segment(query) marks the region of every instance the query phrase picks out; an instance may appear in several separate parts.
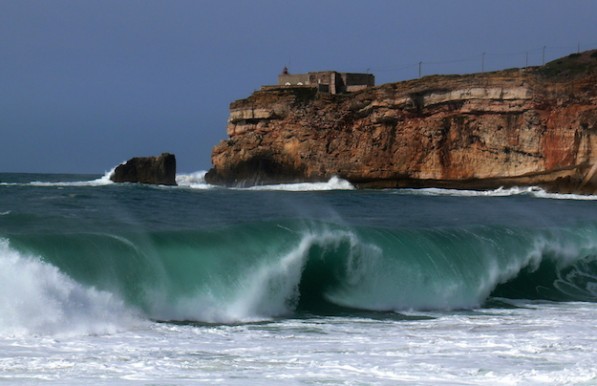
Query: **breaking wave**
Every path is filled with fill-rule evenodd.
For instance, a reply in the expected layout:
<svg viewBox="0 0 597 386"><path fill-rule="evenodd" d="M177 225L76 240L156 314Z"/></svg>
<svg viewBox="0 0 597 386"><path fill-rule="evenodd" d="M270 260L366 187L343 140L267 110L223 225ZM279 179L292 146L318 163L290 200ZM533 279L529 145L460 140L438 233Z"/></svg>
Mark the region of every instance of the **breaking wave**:
<svg viewBox="0 0 597 386"><path fill-rule="evenodd" d="M63 273L55 266L45 262L37 256L22 253L10 248L6 240L0 239L0 336L10 336L47 334L58 335L71 335L109 333L141 323L134 312L112 293L98 290L91 286L82 285Z"/></svg>
<svg viewBox="0 0 597 386"><path fill-rule="evenodd" d="M597 301L597 228L593 223L569 229L528 230L496 226L442 229L419 229L351 228L319 222L261 222L231 226L222 229L118 234L91 233L14 235L0 242L0 334L25 332L48 333L74 331L101 332L134 322L139 314L151 320L223 323L255 321L306 313L327 315L339 312L470 309L483 306L493 297L517 299L542 299L556 301Z"/></svg>

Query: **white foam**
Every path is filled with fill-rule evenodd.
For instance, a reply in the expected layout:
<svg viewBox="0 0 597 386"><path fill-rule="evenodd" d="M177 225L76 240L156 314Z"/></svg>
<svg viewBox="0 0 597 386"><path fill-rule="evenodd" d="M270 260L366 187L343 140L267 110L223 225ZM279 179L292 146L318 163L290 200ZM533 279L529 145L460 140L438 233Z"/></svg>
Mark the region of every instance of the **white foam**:
<svg viewBox="0 0 597 386"><path fill-rule="evenodd" d="M274 185L267 185L255 186L248 188L244 188L247 190L264 190L293 191L318 191L341 190L355 190L354 186L347 181L335 176L333 176L329 181L325 182L303 183L282 184Z"/></svg>
<svg viewBox="0 0 597 386"><path fill-rule="evenodd" d="M253 186L246 188L231 188L237 190L266 191L292 191L296 192L305 191L318 191L341 190L354 190L355 188L347 181L334 176L326 182L278 184ZM193 173L183 174L185 173L177 174L176 179L178 186L183 187L202 190L212 189L217 187L204 182L207 171L198 171Z"/></svg>
<svg viewBox="0 0 597 386"><path fill-rule="evenodd" d="M588 201L597 200L597 195L585 195L569 194L549 193L541 189L537 190L539 191L533 192L533 196L540 198L557 199L577 200L581 200Z"/></svg>
<svg viewBox="0 0 597 386"><path fill-rule="evenodd" d="M176 181L179 187L185 187L194 189L205 190L214 188L214 186L206 183L205 178L207 171L198 171L186 174L182 173L176 175Z"/></svg>
<svg viewBox="0 0 597 386"><path fill-rule="evenodd" d="M340 243L349 240L352 248L361 250L353 245L359 242L355 235L350 232L319 228L304 232L298 242L285 250L273 250L256 264L250 268L240 277L231 281L226 280L219 282L215 281L191 294L174 300L164 298L158 288L151 295L153 302L150 314L152 318L160 320L191 320L212 323L232 323L261 321L292 314L296 310L300 297L299 286L311 248L316 244L325 248L337 248ZM358 277L363 272L356 272L351 275L352 280ZM349 262L349 267L358 264Z"/></svg>
<svg viewBox="0 0 597 386"><path fill-rule="evenodd" d="M7 239L0 239L0 336L47 335L65 336L110 333L121 330L140 321L114 294L81 285L73 280L58 269L35 256L21 254L10 247Z"/></svg>
<svg viewBox="0 0 597 386"><path fill-rule="evenodd" d="M474 197L503 197L521 195L526 195L538 198L555 199L580 200L597 200L597 195L583 195L571 194L549 193L543 189L538 187L533 186L531 187L522 187L502 188L502 187L492 190L464 190L433 188L411 189L404 189L399 192L413 193L421 195L436 196Z"/></svg>
<svg viewBox="0 0 597 386"><path fill-rule="evenodd" d="M507 309L483 309L472 312L432 313L431 319L404 321L387 318L326 317L281 319L270 323L200 326L157 323L148 328L107 336L95 336L66 339L0 339L0 378L11 385L50 384L88 385L91 379L97 385L149 384L159 379L161 384L189 385L193 384L264 385L324 384L503 385L546 385L596 384L597 370L595 366L597 333L594 324L597 307L594 303L527 304L525 308Z"/></svg>
<svg viewBox="0 0 597 386"><path fill-rule="evenodd" d="M113 183L113 181L111 181L110 177L114 172L117 166L115 166L110 170L105 172L103 176L100 178L89 182L92 184L99 185L108 185Z"/></svg>
<svg viewBox="0 0 597 386"><path fill-rule="evenodd" d="M196 293L174 301L161 299L159 292L153 294L154 308L151 312L153 318L167 320L193 320L214 323L232 323L261 321L292 313L299 299L299 284L309 248L317 236L309 234L304 236L296 246L278 256L272 256L272 259L266 259L232 283L213 283L209 289L202 289Z"/></svg>
<svg viewBox="0 0 597 386"><path fill-rule="evenodd" d="M313 243L314 235L306 235L300 242L298 246L294 248L273 264L264 264L256 269L249 277L250 279L239 288L238 297L231 305L232 315L236 319L249 316L260 318L273 317L293 313L299 299L299 285L309 249Z"/></svg>
<svg viewBox="0 0 597 386"><path fill-rule="evenodd" d="M113 173L116 167L114 167L109 171L105 172L103 176L99 178L94 180L80 181L72 181L68 182L60 181L56 182L38 181L33 181L28 184L32 186L50 187L55 186L59 187L74 186L92 186L90 187L98 186L109 185L114 183L110 180L110 177Z"/></svg>

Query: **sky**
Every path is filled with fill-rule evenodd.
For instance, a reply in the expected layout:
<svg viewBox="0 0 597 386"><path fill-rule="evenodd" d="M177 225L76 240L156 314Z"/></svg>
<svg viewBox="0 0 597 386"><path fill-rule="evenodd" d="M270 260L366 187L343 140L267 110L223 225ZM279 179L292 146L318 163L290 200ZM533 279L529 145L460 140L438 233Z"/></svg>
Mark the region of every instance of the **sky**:
<svg viewBox="0 0 597 386"><path fill-rule="evenodd" d="M133 156L146 156L169 152L176 154L179 173L209 170L212 146L225 139L229 103L247 97L262 85L274 84L284 65L293 73L324 70L374 73L377 84L413 79L423 74L480 72L538 64L575 52L597 48L597 0L411 0L287 0L0 0L0 172L71 173L101 174Z"/></svg>

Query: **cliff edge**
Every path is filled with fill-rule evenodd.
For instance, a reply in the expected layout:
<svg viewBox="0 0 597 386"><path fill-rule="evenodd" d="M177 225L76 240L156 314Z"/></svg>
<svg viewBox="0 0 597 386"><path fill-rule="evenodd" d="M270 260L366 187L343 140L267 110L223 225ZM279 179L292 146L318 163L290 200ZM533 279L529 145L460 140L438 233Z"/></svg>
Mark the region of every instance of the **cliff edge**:
<svg viewBox="0 0 597 386"><path fill-rule="evenodd" d="M466 75L431 76L409 81L387 84L348 94L328 95L306 86L265 88L231 104L227 130L228 138L213 148L212 157L213 167L206 176L206 181L213 184L241 186L299 181L320 181L339 176L362 188L437 187L461 189L491 189L503 186L540 186L552 192L597 194L597 49L559 59L542 66Z"/></svg>

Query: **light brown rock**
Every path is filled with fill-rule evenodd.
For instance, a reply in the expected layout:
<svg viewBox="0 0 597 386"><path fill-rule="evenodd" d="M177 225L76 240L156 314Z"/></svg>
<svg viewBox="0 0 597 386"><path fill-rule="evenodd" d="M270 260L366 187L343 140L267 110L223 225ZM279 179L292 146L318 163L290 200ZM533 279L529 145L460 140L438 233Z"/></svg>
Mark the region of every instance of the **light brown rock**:
<svg viewBox="0 0 597 386"><path fill-rule="evenodd" d="M236 185L326 180L335 175L348 180L358 187L375 188L398 187L434 187L486 189L508 186L538 185L552 191L583 193L597 193L597 102L597 50L557 60L543 67L458 76L433 76L410 81L388 84L346 95L327 95L303 88L271 88L258 91L249 97L232 103L228 129L229 139L217 145L212 152L213 167L206 177L209 183Z"/></svg>

